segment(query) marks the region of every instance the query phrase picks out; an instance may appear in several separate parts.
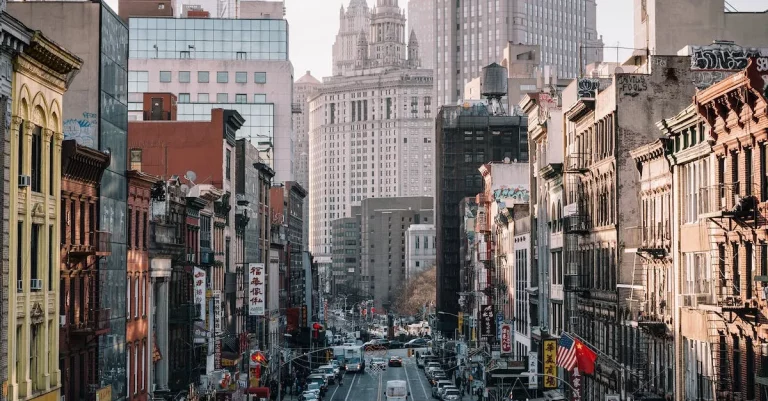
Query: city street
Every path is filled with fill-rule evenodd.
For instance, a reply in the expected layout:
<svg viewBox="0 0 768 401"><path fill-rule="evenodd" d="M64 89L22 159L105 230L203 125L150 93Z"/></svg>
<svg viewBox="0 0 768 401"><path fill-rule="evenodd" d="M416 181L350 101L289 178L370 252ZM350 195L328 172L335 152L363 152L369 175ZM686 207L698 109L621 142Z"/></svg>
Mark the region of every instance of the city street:
<svg viewBox="0 0 768 401"><path fill-rule="evenodd" d="M432 388L426 379L422 370L417 368L415 357L408 358L406 349L388 350L386 358L392 355L397 355L403 357L403 367L389 367L377 377L368 372L357 374L346 374L343 386L334 385L330 387L323 401L385 401L384 394L387 380L405 380L408 384L410 394L409 401L433 401L431 392ZM473 398L466 395L463 401L469 401ZM371 356L366 356L367 360Z"/></svg>

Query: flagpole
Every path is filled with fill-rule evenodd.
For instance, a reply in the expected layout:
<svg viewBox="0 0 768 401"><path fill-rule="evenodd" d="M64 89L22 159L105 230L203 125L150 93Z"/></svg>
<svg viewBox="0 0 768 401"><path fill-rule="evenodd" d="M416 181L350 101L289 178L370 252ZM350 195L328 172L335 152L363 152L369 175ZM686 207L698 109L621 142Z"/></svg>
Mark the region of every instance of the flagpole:
<svg viewBox="0 0 768 401"><path fill-rule="evenodd" d="M588 346L599 356L601 356L609 360L623 369L621 364L617 361L608 355L601 351L595 346L591 343L585 340L581 337L573 333L563 332L563 334L568 336L579 341Z"/></svg>

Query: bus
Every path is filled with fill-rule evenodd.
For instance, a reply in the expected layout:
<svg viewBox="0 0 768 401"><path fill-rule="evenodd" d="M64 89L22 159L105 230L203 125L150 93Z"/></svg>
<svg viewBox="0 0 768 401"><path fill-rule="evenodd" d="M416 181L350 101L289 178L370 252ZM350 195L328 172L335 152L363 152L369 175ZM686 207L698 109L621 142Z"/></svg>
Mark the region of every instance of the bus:
<svg viewBox="0 0 768 401"><path fill-rule="evenodd" d="M365 367L364 356L364 351L362 345L356 345L352 346L344 346L344 357L346 364L346 371L351 373L355 373L364 371Z"/></svg>

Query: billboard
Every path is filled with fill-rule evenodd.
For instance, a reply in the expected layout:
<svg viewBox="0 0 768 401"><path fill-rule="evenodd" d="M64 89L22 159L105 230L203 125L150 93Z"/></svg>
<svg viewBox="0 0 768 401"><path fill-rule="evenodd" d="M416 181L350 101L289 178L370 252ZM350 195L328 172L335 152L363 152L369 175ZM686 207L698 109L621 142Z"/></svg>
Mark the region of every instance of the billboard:
<svg viewBox="0 0 768 401"><path fill-rule="evenodd" d="M262 263L249 263L249 301L248 306L249 316L264 316L266 303L265 299L265 265Z"/></svg>

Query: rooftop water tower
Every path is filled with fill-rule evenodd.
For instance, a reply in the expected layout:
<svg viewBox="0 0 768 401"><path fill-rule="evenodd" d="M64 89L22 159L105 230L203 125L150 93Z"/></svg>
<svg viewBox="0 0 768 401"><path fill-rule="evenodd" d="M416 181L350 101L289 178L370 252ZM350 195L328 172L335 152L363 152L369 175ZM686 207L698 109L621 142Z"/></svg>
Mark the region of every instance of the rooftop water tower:
<svg viewBox="0 0 768 401"><path fill-rule="evenodd" d="M507 96L508 92L508 86L507 69L497 63L493 63L483 68L482 73L482 90L481 95L487 98L489 101L490 110L492 115L505 115L506 113L501 102L502 97Z"/></svg>

